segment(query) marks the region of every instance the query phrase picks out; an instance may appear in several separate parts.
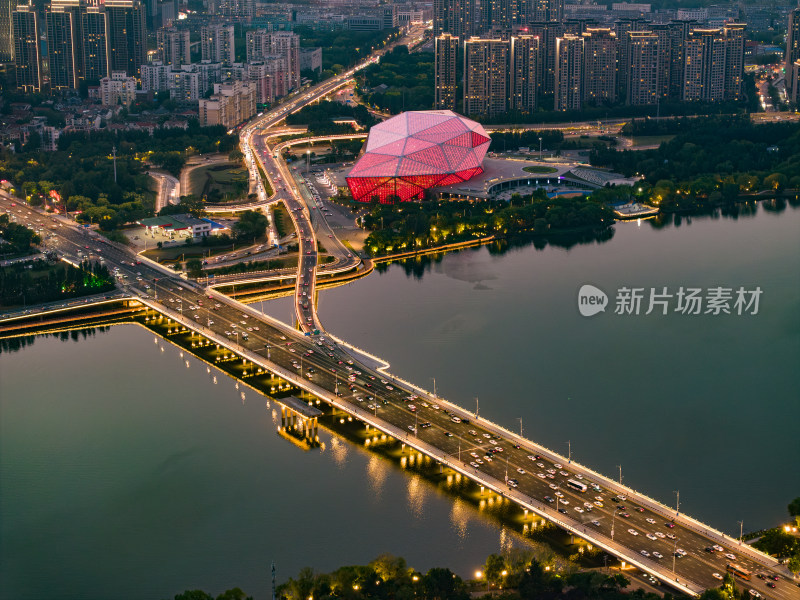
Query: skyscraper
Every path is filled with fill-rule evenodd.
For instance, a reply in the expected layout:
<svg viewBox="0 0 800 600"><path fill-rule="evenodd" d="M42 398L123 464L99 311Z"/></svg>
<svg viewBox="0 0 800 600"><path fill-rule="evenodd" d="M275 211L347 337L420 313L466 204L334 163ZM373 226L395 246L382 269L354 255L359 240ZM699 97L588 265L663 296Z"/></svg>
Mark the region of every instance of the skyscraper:
<svg viewBox="0 0 800 600"><path fill-rule="evenodd" d="M40 92L42 88L41 65L39 46L39 38L40 32L38 15L35 8L32 4L28 5L17 5L12 15L12 26L14 45L14 63L16 71L16 77L17 89L24 93Z"/></svg>
<svg viewBox="0 0 800 600"><path fill-rule="evenodd" d="M201 28L201 60L206 61L218 62L229 65L235 62L234 25L212 24Z"/></svg>
<svg viewBox="0 0 800 600"><path fill-rule="evenodd" d="M785 75L787 91L793 90L797 83L794 74L795 73L794 64L800 57L800 8L795 8L789 13L786 40L785 63Z"/></svg>
<svg viewBox="0 0 800 600"><path fill-rule="evenodd" d="M658 35L649 31L631 31L627 33L628 39L627 50L628 68L624 75L626 79L626 102L630 105L641 105L656 104L658 99L658 54L659 50L658 43L659 39Z"/></svg>
<svg viewBox="0 0 800 600"><path fill-rule="evenodd" d="M489 117L506 112L508 107L509 41L500 39L486 39L474 37L466 41L464 47L464 113L468 115L484 115Z"/></svg>
<svg viewBox="0 0 800 600"><path fill-rule="evenodd" d="M555 77L554 98L554 109L559 111L574 110L581 110L583 91L582 87L583 71L582 67L584 40L583 36L571 34L567 34L556 39Z"/></svg>
<svg viewBox="0 0 800 600"><path fill-rule="evenodd" d="M173 64L177 66L191 63L190 40L190 31L187 29L179 29L175 27L165 27L157 30L156 34L157 42L158 60L166 64Z"/></svg>
<svg viewBox="0 0 800 600"><path fill-rule="evenodd" d="M564 0L516 0L519 4L518 12L519 14L519 23L523 25L533 22L562 22L564 18Z"/></svg>
<svg viewBox="0 0 800 600"><path fill-rule="evenodd" d="M459 38L447 33L435 37L435 109L456 110L456 77L458 46Z"/></svg>
<svg viewBox="0 0 800 600"><path fill-rule="evenodd" d="M643 19L636 18L632 19L627 18L618 20L614 24L614 29L619 42L618 57L618 97L622 99L627 97L627 92L626 88L628 81L628 75L630 63L629 58L629 54L630 41L628 36L629 32L646 30L646 24Z"/></svg>
<svg viewBox="0 0 800 600"><path fill-rule="evenodd" d="M685 43L685 68L684 75L685 79L683 101L722 101L724 97L725 69L725 40L720 29L697 28L693 30Z"/></svg>
<svg viewBox="0 0 800 600"><path fill-rule="evenodd" d="M583 35L584 39L583 97L583 102L595 106L614 103L616 99L618 41L613 31L608 28L587 28Z"/></svg>
<svg viewBox="0 0 800 600"><path fill-rule="evenodd" d="M0 62L5 63L13 61L13 56L14 46L12 32L12 13L15 6L15 0L0 0Z"/></svg>
<svg viewBox="0 0 800 600"><path fill-rule="evenodd" d="M540 59L540 69L538 83L538 93L540 97L545 97L552 96L554 89L555 61L556 57L556 39L564 35L565 27L563 23L557 22L535 22L528 25L528 34L539 37Z"/></svg>
<svg viewBox="0 0 800 600"><path fill-rule="evenodd" d="M99 84L99 80L111 73L109 58L110 51L108 14L99 6L87 6L82 8L80 15L81 19L82 75L83 79L89 82Z"/></svg>
<svg viewBox="0 0 800 600"><path fill-rule="evenodd" d="M742 86L744 70L744 60L745 32L747 25L744 23L729 23L724 26L723 30L726 40L725 90L724 95L726 100L739 100L742 96ZM787 93L791 93L791 88L787 88Z"/></svg>
<svg viewBox="0 0 800 600"><path fill-rule="evenodd" d="M540 69L540 53L539 38L531 35L519 35L511 38L510 75L511 109L523 113L531 113L535 111L537 106L537 86Z"/></svg>
<svg viewBox="0 0 800 600"><path fill-rule="evenodd" d="M112 71L124 71L129 76L140 76L140 66L146 62L146 32L144 7L140 0L104 0L102 5L108 16L110 63Z"/></svg>
<svg viewBox="0 0 800 600"><path fill-rule="evenodd" d="M71 90L77 89L82 70L80 21L79 6L77 0L60 1L56 0L47 8L45 15L48 43L47 47L48 51L50 78L50 88L53 93L61 93Z"/></svg>
<svg viewBox="0 0 800 600"><path fill-rule="evenodd" d="M288 90L299 87L300 81L300 58L299 35L289 31L269 31L264 29L246 32L246 62L265 61L280 57L285 64L285 71L288 77ZM286 92L276 92L280 95Z"/></svg>

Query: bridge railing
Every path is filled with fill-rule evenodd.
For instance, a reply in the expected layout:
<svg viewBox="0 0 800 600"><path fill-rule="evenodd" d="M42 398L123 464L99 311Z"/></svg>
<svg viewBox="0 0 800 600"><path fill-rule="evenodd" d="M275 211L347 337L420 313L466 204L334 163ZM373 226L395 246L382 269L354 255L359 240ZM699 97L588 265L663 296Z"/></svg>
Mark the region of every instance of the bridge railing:
<svg viewBox="0 0 800 600"><path fill-rule="evenodd" d="M717 530L686 514L679 512L648 496L630 487L622 485L584 465L561 455L539 444L521 436L483 417L479 417L459 406L407 380L392 374L388 371L389 363L371 353L338 338L334 338L340 344L368 357L377 363L385 365L377 369L391 379L413 390L418 394L446 407L457 416L473 420L484 428L502 438L513 442L530 451L544 456L551 461L570 465L595 481L614 494L624 494L667 520L673 520L683 526L731 548L766 566L774 569L780 566L780 562L774 558Z"/></svg>
<svg viewBox="0 0 800 600"><path fill-rule="evenodd" d="M386 422L371 412L343 401L333 393L315 384L247 349L170 309L156 304L146 296L142 302L188 328L192 329L251 362L269 370L285 380L313 395L323 399L336 408L393 437L397 440L424 455L428 456L499 495L511 499L522 507L556 524L560 527L620 557L628 563L654 575L692 596L700 595L704 588L696 583L671 577L671 572L659 563L646 559L631 549L620 545L606 536L588 528L582 523L562 515L536 499L508 487L506 483L473 468L459 458L413 436L399 427ZM261 313L253 312L263 319ZM283 323L275 322L284 328Z"/></svg>

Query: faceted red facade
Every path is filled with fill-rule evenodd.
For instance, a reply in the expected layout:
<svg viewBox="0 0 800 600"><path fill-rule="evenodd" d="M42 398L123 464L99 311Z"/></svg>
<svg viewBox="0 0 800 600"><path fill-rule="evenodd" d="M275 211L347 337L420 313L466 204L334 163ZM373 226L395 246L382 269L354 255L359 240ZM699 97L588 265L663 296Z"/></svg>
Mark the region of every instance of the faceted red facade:
<svg viewBox="0 0 800 600"><path fill-rule="evenodd" d="M421 199L423 191L427 188L461 182L483 172L481 164L491 140L481 125L447 110L404 112L371 128L364 153L355 164L346 179L354 199L363 202L369 202L376 196L381 203L391 203L395 197L402 201Z"/></svg>

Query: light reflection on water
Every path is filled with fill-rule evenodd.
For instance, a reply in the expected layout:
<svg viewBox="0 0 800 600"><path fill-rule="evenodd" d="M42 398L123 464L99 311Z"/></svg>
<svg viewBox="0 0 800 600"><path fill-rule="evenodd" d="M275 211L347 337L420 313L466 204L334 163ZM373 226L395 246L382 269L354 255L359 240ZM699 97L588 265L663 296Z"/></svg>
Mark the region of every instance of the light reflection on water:
<svg viewBox="0 0 800 600"><path fill-rule="evenodd" d="M388 474L389 468L387 461L373 454L368 460L366 465L368 482L370 482L370 489L375 500L380 500L382 495Z"/></svg>

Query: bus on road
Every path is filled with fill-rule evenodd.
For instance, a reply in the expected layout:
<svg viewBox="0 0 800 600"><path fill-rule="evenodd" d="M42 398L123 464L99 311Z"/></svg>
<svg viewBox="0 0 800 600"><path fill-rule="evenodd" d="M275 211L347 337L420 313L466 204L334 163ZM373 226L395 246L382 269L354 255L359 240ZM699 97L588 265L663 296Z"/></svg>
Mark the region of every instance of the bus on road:
<svg viewBox="0 0 800 600"><path fill-rule="evenodd" d="M751 572L734 563L728 563L726 566L726 570L731 573L735 576L748 581L751 579Z"/></svg>
<svg viewBox="0 0 800 600"><path fill-rule="evenodd" d="M586 492L588 488L586 484L577 481L572 479L567 480L567 485L572 488L580 492Z"/></svg>

